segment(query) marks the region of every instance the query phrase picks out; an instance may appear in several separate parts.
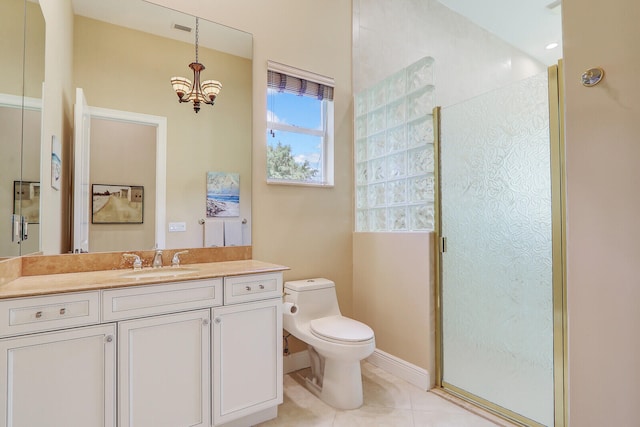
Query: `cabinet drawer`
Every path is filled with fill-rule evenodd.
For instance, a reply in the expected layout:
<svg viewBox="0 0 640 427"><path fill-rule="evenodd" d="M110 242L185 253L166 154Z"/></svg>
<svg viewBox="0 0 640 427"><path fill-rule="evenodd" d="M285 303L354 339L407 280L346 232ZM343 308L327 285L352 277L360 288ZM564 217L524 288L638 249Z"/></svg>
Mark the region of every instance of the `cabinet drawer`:
<svg viewBox="0 0 640 427"><path fill-rule="evenodd" d="M94 324L98 324L100 319L99 310L99 292L95 292L60 294L48 296L10 299L0 301L0 336L8 336Z"/></svg>
<svg viewBox="0 0 640 427"><path fill-rule="evenodd" d="M282 273L277 273L271 273L240 276L225 277L224 282L224 301L225 305L251 301L262 300L282 296Z"/></svg>
<svg viewBox="0 0 640 427"><path fill-rule="evenodd" d="M139 317L222 305L223 301L222 292L222 278L169 283L108 290L102 291L103 321L109 321Z"/></svg>

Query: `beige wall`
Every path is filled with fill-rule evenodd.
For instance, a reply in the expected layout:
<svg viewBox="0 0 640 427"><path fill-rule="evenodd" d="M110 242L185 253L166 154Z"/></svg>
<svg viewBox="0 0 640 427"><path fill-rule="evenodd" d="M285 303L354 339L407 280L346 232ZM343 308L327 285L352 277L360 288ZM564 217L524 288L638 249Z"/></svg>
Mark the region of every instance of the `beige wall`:
<svg viewBox="0 0 640 427"><path fill-rule="evenodd" d="M348 315L352 312L352 177L353 173L352 154L351 25L351 1L331 0L322 3L281 0L258 2L251 0L222 0L214 2L201 2L194 0L156 0L156 2L252 33L254 37L253 80L253 210L253 258L289 265L293 269L285 274L285 280L312 277L328 277L336 282L339 301L343 312ZM266 72L267 60L272 60L335 78L335 188L312 188L266 184Z"/></svg>
<svg viewBox="0 0 640 427"><path fill-rule="evenodd" d="M73 38L73 14L70 0L41 0L40 5L45 19L46 35L45 64L45 86L43 96L44 101L41 155L41 200L42 212L47 214L41 215L41 249L46 254L64 253L69 249L70 211L70 182L71 176L69 168L64 165L71 165L73 105L74 91L72 84ZM51 187L51 142L54 135L61 144L61 158L63 167L60 190L56 190Z"/></svg>
<svg viewBox="0 0 640 427"><path fill-rule="evenodd" d="M433 233L353 233L354 264L354 316L371 326L375 330L377 348L427 370L434 382L435 354L433 286L435 271Z"/></svg>
<svg viewBox="0 0 640 427"><path fill-rule="evenodd" d="M92 222L89 226L89 252L126 251L135 248L152 249L155 243L156 167L155 163L156 153L156 127L146 125L93 118L91 122L91 140L90 183L95 184L109 184L143 186L143 224L96 224Z"/></svg>
<svg viewBox="0 0 640 427"><path fill-rule="evenodd" d="M640 14L640 3L633 0L616 0L603 4L594 0L563 0L564 57L566 94L567 239L567 282L569 366L569 414L571 427L626 426L637 425L640 418L640 311L638 304L640 300L640 226L637 218L640 207L640 167L640 120L640 81L637 77L640 60L637 45L640 35L637 19ZM580 75L593 66L603 67L606 73L605 80L598 86L587 88L580 85Z"/></svg>
<svg viewBox="0 0 640 427"><path fill-rule="evenodd" d="M0 16L0 53L0 93L16 95L24 95L30 97L41 98L44 75L45 28L43 15L37 2L26 2L26 22L24 18L25 6L23 0L3 0ZM24 28L25 24L28 30L26 40L24 36Z"/></svg>

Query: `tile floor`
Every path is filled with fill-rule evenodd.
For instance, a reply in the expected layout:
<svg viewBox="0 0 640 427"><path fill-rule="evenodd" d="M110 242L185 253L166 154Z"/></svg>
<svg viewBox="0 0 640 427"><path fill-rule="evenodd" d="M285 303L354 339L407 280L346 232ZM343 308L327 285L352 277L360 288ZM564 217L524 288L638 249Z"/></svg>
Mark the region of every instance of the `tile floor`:
<svg viewBox="0 0 640 427"><path fill-rule="evenodd" d="M278 407L278 418L259 424L259 427L374 427L494 427L498 425L459 406L431 392L424 391L367 362L362 363L364 406L355 410L337 410L327 405L312 394L304 387L298 373L285 374L284 383L284 403Z"/></svg>

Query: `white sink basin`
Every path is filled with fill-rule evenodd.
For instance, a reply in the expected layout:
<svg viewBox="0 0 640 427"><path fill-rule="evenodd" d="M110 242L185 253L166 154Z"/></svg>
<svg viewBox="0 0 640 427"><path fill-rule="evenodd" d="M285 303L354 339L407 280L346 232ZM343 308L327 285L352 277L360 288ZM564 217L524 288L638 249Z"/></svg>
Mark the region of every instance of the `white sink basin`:
<svg viewBox="0 0 640 427"><path fill-rule="evenodd" d="M120 275L120 277L125 278L134 278L138 279L147 278L170 277L175 276L179 276L196 272L200 270L195 268L181 267L165 267L163 268L151 268L139 270L129 271L125 273Z"/></svg>

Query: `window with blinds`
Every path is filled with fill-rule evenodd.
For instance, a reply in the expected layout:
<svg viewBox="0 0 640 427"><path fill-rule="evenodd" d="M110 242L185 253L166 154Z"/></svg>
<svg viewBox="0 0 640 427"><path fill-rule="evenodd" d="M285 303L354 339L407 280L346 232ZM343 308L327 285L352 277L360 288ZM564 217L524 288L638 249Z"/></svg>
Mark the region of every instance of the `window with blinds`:
<svg viewBox="0 0 640 427"><path fill-rule="evenodd" d="M269 61L267 77L268 81L267 106L267 183L273 183L333 186L333 103L334 81L330 78L284 65Z"/></svg>

